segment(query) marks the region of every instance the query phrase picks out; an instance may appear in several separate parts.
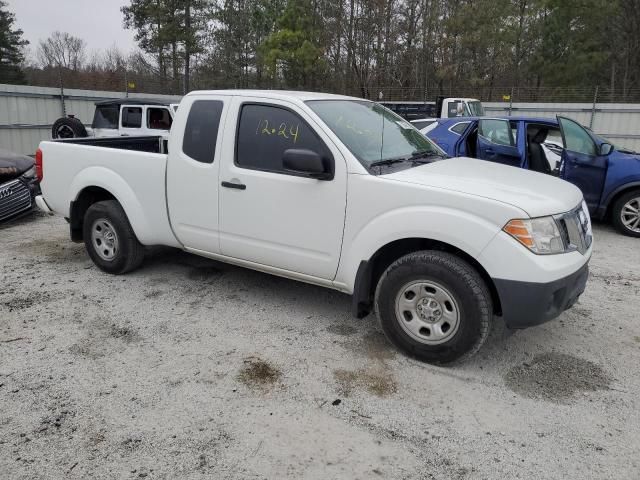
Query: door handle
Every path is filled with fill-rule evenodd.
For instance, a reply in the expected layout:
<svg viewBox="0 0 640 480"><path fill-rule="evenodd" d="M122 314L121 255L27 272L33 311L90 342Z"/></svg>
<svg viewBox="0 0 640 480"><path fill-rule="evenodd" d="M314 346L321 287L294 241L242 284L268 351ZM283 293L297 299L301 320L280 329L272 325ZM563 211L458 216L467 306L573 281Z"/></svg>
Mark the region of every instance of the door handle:
<svg viewBox="0 0 640 480"><path fill-rule="evenodd" d="M231 188L236 189L243 190L247 189L245 184L222 181L220 186L227 188Z"/></svg>

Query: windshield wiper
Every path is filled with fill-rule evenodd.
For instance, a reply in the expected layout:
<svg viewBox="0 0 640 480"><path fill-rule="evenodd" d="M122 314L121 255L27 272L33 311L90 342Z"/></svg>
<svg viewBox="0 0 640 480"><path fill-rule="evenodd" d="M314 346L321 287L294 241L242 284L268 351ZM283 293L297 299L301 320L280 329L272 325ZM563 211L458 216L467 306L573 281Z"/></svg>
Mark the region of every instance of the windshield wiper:
<svg viewBox="0 0 640 480"><path fill-rule="evenodd" d="M408 159L404 157L398 157L394 158L390 158L377 161L373 162L368 167L384 166L407 161Z"/></svg>
<svg viewBox="0 0 640 480"><path fill-rule="evenodd" d="M447 156L440 153L431 151L430 150L426 150L424 151L418 151L413 153L409 158L409 160L414 161L420 159L424 159L434 157L443 158L447 158Z"/></svg>

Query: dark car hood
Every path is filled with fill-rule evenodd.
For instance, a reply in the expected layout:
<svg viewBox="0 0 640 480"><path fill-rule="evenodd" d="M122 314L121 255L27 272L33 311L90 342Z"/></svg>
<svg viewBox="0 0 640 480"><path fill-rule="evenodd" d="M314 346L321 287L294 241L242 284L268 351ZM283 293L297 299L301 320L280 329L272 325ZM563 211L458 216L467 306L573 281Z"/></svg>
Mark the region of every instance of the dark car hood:
<svg viewBox="0 0 640 480"><path fill-rule="evenodd" d="M18 177L31 168L32 168L35 162L31 157L19 154L2 149L0 149L0 184Z"/></svg>

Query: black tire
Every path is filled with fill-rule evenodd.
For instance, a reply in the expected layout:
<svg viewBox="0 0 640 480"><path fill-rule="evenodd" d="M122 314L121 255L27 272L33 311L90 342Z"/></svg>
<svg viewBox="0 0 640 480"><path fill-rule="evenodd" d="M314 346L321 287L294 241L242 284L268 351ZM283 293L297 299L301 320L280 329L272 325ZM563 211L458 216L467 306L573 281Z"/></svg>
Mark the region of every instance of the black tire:
<svg viewBox="0 0 640 480"><path fill-rule="evenodd" d="M640 223L635 231L623 223L623 209L627 203L636 200L635 204L636 208L640 207L640 190L633 190L624 194L616 200L612 207L611 213L612 217L611 220L614 227L622 234L633 237L640 238Z"/></svg>
<svg viewBox="0 0 640 480"><path fill-rule="evenodd" d="M93 262L103 271L113 274L121 274L129 272L139 267L144 259L144 248L137 239L133 231L125 213L119 203L114 200L98 202L90 206L84 217L83 230L84 243L88 253ZM106 245L104 238L93 239L93 229L100 226L108 226L107 230L115 235L115 242L111 242L111 246L115 245L112 256L106 257L104 252L111 252L111 248L100 253L98 249L98 244Z"/></svg>
<svg viewBox="0 0 640 480"><path fill-rule="evenodd" d="M55 139L78 138L83 138L88 136L86 129L80 120L76 118L66 117L62 117L55 121L52 127L52 138Z"/></svg>
<svg viewBox="0 0 640 480"><path fill-rule="evenodd" d="M450 253L426 250L407 254L390 265L380 278L375 292L375 308L383 330L388 339L397 347L410 356L429 363L442 364L470 357L478 351L488 336L490 331L492 320L492 302L490 293L484 281L475 269L462 259ZM453 301L453 305L447 301L443 303L446 307L434 312L442 319L445 308L457 314L456 327L449 326L450 330L442 335L440 340L429 339L424 335L432 333L420 317L416 318L410 312L402 311L402 320L396 312L396 302L400 300L401 289L408 293L413 287L404 287L418 283L418 292L424 287L428 292L430 285L438 285ZM412 335L406 331L411 321L418 322L410 325L414 328L425 325ZM437 341L443 342L438 344L428 344L424 342ZM445 325L440 327L440 333L444 330ZM428 286L419 285L424 281ZM418 304L426 299L421 299ZM398 311L403 309L399 306Z"/></svg>

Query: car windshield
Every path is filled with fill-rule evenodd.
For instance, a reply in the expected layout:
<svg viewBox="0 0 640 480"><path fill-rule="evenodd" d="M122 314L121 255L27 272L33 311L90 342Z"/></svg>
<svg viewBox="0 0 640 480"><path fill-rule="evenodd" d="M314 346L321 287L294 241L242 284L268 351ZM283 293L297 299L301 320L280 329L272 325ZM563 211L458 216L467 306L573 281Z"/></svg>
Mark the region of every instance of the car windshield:
<svg viewBox="0 0 640 480"><path fill-rule="evenodd" d="M479 101L469 101L467 103L469 111L469 116L484 116L485 114L484 109L481 102Z"/></svg>
<svg viewBox="0 0 640 480"><path fill-rule="evenodd" d="M369 167L378 162L401 160L409 160L420 157L439 156L446 157L445 153L417 130L407 121L381 105L370 101L362 100L314 100L306 102L309 106L330 128L365 167Z"/></svg>

